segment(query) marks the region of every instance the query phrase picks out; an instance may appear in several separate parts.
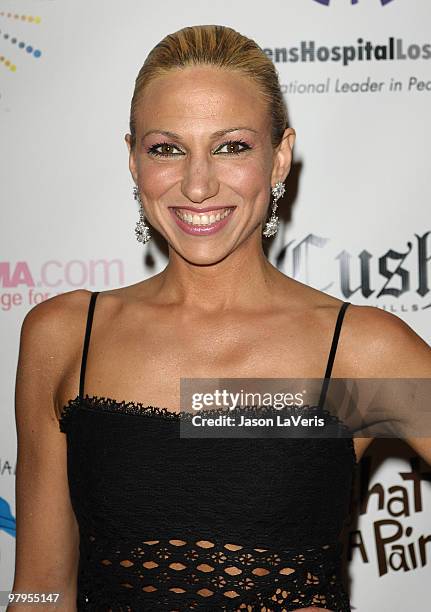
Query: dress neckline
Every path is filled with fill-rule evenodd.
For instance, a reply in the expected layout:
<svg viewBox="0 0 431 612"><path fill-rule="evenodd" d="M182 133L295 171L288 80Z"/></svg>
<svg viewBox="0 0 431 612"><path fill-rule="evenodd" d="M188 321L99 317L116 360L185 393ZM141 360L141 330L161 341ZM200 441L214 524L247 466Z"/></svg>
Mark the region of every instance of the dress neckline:
<svg viewBox="0 0 431 612"><path fill-rule="evenodd" d="M60 429L69 418L71 418L77 409L96 411L98 410L105 413L125 415L134 415L140 417L154 417L170 421L179 421L183 418L190 418L191 414L189 411L176 411L160 406L147 405L142 402L121 400L107 396L90 395L86 394L82 397L78 394L75 398L69 400L62 408L60 414L59 421ZM358 466L356 451L352 437L347 437L352 453L354 464ZM331 418L337 418L332 415L325 409L321 410L323 413Z"/></svg>
<svg viewBox="0 0 431 612"><path fill-rule="evenodd" d="M80 407L99 408L103 407L103 411L110 412L117 412L121 414L135 414L141 416L159 416L170 419L178 419L183 414L187 413L187 411L174 411L164 407L150 405L146 405L142 402L134 401L119 400L115 398L107 396L90 395L86 394L82 397L78 394L75 398L69 400L61 409L59 421L63 421L70 416L73 410Z"/></svg>

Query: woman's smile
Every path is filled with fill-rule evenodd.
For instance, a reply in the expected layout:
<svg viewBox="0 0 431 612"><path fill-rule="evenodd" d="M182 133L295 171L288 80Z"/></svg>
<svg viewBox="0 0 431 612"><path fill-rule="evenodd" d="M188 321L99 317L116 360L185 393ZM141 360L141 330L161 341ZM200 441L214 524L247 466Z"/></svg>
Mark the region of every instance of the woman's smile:
<svg viewBox="0 0 431 612"><path fill-rule="evenodd" d="M236 207L227 207L223 208L215 208L211 210L207 208L203 213L196 210L185 208L169 208L172 214L178 227L186 233L194 235L208 235L216 233L226 226L232 216L233 212Z"/></svg>

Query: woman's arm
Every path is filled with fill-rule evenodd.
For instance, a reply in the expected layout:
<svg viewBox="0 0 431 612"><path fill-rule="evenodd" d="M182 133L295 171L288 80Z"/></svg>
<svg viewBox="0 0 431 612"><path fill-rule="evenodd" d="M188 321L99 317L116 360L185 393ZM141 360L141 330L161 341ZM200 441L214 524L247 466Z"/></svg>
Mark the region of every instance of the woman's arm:
<svg viewBox="0 0 431 612"><path fill-rule="evenodd" d="M359 306L351 314L351 329L355 336L355 346L351 347L354 358L352 369L356 376L365 378L388 379L388 384L382 387L383 391L381 397L385 398L386 391L388 396L382 411L395 422L400 422L400 432L415 431L421 437L412 437L407 432L403 438L425 461L431 464L431 347L406 323L399 317L375 307ZM412 401L408 401L410 390L415 390L411 397ZM390 385L395 390L391 393ZM370 403L371 412L373 407Z"/></svg>
<svg viewBox="0 0 431 612"><path fill-rule="evenodd" d="M76 583L79 545L78 528L69 496L66 459L66 438L64 433L60 432L54 406L55 390L66 363L68 329L67 312L68 296L64 294L50 299L36 306L28 312L22 325L21 331L15 393L15 411L18 445L16 483L16 511L17 529L15 571L12 592L33 593L60 593L63 601L55 608L67 612L76 611ZM18 605L8 606L13 611L46 610L55 609L52 605Z"/></svg>
<svg viewBox="0 0 431 612"><path fill-rule="evenodd" d="M417 430L423 426L423 435L419 437L406 436L406 442L431 466L431 347L421 338L405 323L399 319L392 317L386 341L391 345L385 349L386 361L391 350L400 352L400 357L396 360L394 377L407 378L428 379L423 385L425 394L418 389L421 400L415 401L415 410L411 415L406 414L407 423L410 417L416 421L412 424Z"/></svg>

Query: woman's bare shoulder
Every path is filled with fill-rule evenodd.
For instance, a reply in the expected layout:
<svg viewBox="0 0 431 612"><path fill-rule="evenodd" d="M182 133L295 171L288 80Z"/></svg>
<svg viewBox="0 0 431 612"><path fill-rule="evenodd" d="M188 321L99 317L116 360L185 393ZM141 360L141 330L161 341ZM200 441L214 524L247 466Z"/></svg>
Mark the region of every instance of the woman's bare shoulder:
<svg viewBox="0 0 431 612"><path fill-rule="evenodd" d="M411 326L398 316L375 306L350 304L345 314L343 326L344 354L350 358L346 361L352 371L350 375L355 375L359 377L376 377L421 376L421 361L429 361L431 352L429 345L415 332Z"/></svg>
<svg viewBox="0 0 431 612"><path fill-rule="evenodd" d="M78 289L66 293L55 295L36 305L27 312L22 323L20 337L18 372L19 378L29 378L29 374L34 371L39 371L44 384L52 390L56 389L63 375L72 356L76 354L81 342L85 329L86 316L91 292L83 289Z"/></svg>
<svg viewBox="0 0 431 612"><path fill-rule="evenodd" d="M26 313L20 329L19 346L15 384L15 409L18 432L28 431L28 424L34 423L34 427L54 426L54 432L57 419L55 400L55 392L72 354L77 352L76 336L82 336L85 323L85 304L88 304L89 292L84 290L75 290L68 293L56 295L34 306ZM80 334L75 333L79 329Z"/></svg>
<svg viewBox="0 0 431 612"><path fill-rule="evenodd" d="M88 305L91 292L84 289L78 289L53 296L33 306L25 315L22 326L22 332L32 333L41 340L46 337L49 340L66 340L75 325L80 323L84 310Z"/></svg>
<svg viewBox="0 0 431 612"><path fill-rule="evenodd" d="M22 323L21 336L34 346L49 346L51 351L55 351L57 355L69 355L82 345L82 339L84 334L90 300L93 291L85 289L78 289L55 295L32 307L26 314ZM118 313L125 304L141 301L150 293L149 289L154 277L132 285L98 292L98 308L103 310L103 318L108 321Z"/></svg>
<svg viewBox="0 0 431 612"><path fill-rule="evenodd" d="M380 307L350 302L343 319L335 363L334 375L348 378L353 377L370 378L378 377L387 378L406 376L414 377L429 376L431 348L414 330L411 326L398 316ZM290 292L298 301L299 307L309 314L304 319L314 323L316 333L322 332L327 335L334 327L337 315L344 301L301 283L290 278L290 283L287 287Z"/></svg>

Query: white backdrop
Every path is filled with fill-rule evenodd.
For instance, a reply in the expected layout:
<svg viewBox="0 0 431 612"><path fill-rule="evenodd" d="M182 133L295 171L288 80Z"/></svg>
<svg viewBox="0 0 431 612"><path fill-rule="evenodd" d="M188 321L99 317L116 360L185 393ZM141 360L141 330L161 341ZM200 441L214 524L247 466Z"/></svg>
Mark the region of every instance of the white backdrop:
<svg viewBox="0 0 431 612"><path fill-rule="evenodd" d="M158 272L167 262L151 241L145 248L135 240L133 228L138 218L123 136L128 130L129 107L136 75L150 49L167 34L187 25L213 23L228 25L255 39L270 55L278 69L287 100L291 125L296 129L295 163L286 185L294 204L268 255L286 273L342 299L389 309L406 321L430 343L431 267L430 171L431 5L428 0L278 0L267 2L204 0L145 2L134 0L112 1L0 0L0 126L2 215L0 273L2 367L0 374L1 427L0 432L0 591L12 588L15 536L15 484L16 442L13 400L20 325L29 308L47 297L83 286L96 291L130 284ZM409 446L382 440L367 452L356 482L369 497L359 516L348 528L352 606L361 612L423 610L429 601L431 550L431 469L419 461Z"/></svg>

